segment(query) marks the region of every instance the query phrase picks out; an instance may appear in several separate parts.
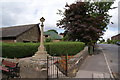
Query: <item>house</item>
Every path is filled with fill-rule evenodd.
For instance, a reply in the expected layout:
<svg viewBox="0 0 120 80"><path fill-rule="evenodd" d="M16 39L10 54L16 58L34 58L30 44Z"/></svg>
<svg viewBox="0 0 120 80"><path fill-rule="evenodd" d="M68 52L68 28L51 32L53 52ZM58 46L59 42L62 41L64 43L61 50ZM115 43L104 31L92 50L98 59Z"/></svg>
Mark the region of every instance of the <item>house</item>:
<svg viewBox="0 0 120 80"><path fill-rule="evenodd" d="M39 42L40 40L40 31L39 24L30 24L28 25L23 25L17 26L7 27L1 28L2 34L2 36L0 38L2 42Z"/></svg>
<svg viewBox="0 0 120 80"><path fill-rule="evenodd" d="M63 38L64 37L64 33L60 33L59 35Z"/></svg>
<svg viewBox="0 0 120 80"><path fill-rule="evenodd" d="M120 40L120 32L119 34L111 37L111 40Z"/></svg>
<svg viewBox="0 0 120 80"><path fill-rule="evenodd" d="M45 37L44 41L46 38L51 38L53 42L58 42L62 40L62 37L57 34L56 32L52 31L48 31L44 32L44 39Z"/></svg>

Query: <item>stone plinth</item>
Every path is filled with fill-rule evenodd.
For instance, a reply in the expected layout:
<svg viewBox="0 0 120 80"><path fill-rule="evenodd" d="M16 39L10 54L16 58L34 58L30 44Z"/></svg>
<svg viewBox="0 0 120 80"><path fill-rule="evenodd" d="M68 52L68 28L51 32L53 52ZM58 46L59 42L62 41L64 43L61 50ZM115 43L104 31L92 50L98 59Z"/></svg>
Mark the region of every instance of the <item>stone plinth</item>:
<svg viewBox="0 0 120 80"><path fill-rule="evenodd" d="M31 57L34 59L47 59L47 56L49 56L49 53L48 55L46 51L37 51L34 56Z"/></svg>
<svg viewBox="0 0 120 80"><path fill-rule="evenodd" d="M38 60L36 61L32 60L32 56L31 58L23 60L20 60L19 64L20 68L20 74L21 78L45 78L43 79L47 78L47 63L46 62L48 61L44 60Z"/></svg>

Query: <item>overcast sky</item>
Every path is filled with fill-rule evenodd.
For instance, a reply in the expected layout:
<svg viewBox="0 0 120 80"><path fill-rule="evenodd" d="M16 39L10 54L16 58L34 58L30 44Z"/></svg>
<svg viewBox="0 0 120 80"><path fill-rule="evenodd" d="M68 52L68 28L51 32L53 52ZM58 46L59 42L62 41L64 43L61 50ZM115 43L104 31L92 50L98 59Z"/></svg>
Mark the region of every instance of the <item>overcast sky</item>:
<svg viewBox="0 0 120 80"><path fill-rule="evenodd" d="M1 16L0 21L0 27L6 27L20 25L31 24L35 24L40 22L39 20L42 16L46 19L44 23L45 23L45 31L49 29L56 29L60 34L60 32L64 32L64 30L62 29L57 28L56 26L57 20L58 20L62 18L61 16L56 14L58 11L58 9L63 9L67 1L68 4L70 4L76 1L77 0L1 0L0 3L0 18ZM109 11L109 14L113 16L111 19L111 21L115 24L110 24L108 25L108 29L105 33L103 37L106 39L109 38L114 35L118 34L118 11L119 8L112 10ZM120 0L117 0L113 5L114 7L118 7L118 3Z"/></svg>

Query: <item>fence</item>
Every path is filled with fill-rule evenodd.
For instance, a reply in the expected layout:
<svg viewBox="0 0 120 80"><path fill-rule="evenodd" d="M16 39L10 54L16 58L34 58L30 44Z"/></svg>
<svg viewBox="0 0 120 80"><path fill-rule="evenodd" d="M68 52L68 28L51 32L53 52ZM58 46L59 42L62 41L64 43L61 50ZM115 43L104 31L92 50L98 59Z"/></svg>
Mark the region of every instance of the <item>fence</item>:
<svg viewBox="0 0 120 80"><path fill-rule="evenodd" d="M47 57L47 78L59 78L74 77L75 76L77 71L78 71L80 66L86 57L87 57L88 53L84 53L79 55L73 56L67 56L69 55L58 57L53 56L51 57Z"/></svg>

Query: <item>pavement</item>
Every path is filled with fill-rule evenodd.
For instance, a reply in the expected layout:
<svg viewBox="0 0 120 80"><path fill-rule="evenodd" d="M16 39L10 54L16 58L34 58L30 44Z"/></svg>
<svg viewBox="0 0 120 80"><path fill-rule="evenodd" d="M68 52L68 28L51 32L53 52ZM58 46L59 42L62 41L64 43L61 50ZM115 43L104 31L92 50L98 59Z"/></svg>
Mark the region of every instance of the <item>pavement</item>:
<svg viewBox="0 0 120 80"><path fill-rule="evenodd" d="M88 56L81 66L78 72L77 73L75 78L110 78L110 73L108 68L108 64L107 66L106 61L103 53L102 48L101 49L98 45L96 50L95 48L95 50L94 55L90 56Z"/></svg>

